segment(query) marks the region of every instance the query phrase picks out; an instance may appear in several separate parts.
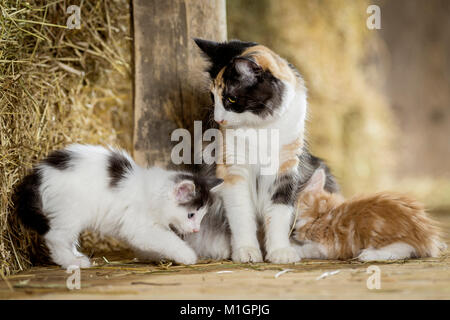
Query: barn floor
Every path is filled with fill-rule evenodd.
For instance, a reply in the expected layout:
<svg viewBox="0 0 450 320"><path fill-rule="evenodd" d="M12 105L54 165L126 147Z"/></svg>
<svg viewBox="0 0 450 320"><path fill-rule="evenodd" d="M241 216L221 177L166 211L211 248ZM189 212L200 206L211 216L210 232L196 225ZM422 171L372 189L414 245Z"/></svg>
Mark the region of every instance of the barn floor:
<svg viewBox="0 0 450 320"><path fill-rule="evenodd" d="M0 281L0 299L450 299L450 250L439 259L426 259L366 264L353 261L342 262L317 260L305 260L293 265L254 264L250 265L235 264L229 261L202 263L193 266L155 265L137 263L126 253L117 253L95 258L96 267L81 270L81 289L68 290L66 283L69 274L55 266L35 267L27 271L16 274ZM366 284L369 275L367 268L371 265L377 265L381 272L381 288L369 290ZM450 214L440 214L434 216L443 223L447 243L450 244ZM287 269L291 271L275 276L281 271Z"/></svg>

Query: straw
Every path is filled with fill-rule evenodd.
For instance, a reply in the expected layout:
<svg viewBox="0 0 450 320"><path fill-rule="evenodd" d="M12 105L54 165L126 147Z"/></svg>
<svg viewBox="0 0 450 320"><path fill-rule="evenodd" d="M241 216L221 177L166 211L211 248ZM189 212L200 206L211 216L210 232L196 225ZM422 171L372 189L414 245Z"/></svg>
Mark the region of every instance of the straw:
<svg viewBox="0 0 450 320"><path fill-rule="evenodd" d="M44 246L37 235L24 229L15 218L13 198L14 189L31 167L51 151L75 142L114 145L130 150L132 146L132 130L133 124L130 62L131 58L131 46L129 1L124 0L108 1L81 1L81 29L67 29L66 24L69 16L66 11L68 4L62 0L49 3L43 0L37 1L5 0L0 3L0 175L0 270L5 276L29 268L31 264L41 261L45 256ZM85 250L91 253L122 248L121 242L109 239L104 239L93 233L84 233L81 241Z"/></svg>

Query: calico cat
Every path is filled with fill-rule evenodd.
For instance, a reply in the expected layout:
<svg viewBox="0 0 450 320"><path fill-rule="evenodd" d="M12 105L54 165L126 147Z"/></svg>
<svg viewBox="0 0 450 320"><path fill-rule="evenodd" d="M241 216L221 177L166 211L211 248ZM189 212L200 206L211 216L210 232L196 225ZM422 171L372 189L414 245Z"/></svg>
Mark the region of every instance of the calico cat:
<svg viewBox="0 0 450 320"><path fill-rule="evenodd" d="M53 152L36 166L31 174L25 177L17 190L17 213L24 225L33 229L43 236L49 249L52 260L64 268L75 265L85 268L90 266L90 260L77 250L77 242L80 232L86 229L91 229L123 239L140 253L152 259L165 258L184 264L194 264L197 260L196 254L171 228L181 235L199 231L201 221L213 201L214 194L220 187L222 180L214 178L208 179L190 173L169 171L157 167L145 168L138 166L126 152L100 146L73 144L64 149Z"/></svg>
<svg viewBox="0 0 450 320"><path fill-rule="evenodd" d="M427 257L437 257L446 246L439 238L439 231L435 222L428 217L422 205L409 197L389 192L383 192L367 196L359 196L346 200L340 195L330 193L324 190L325 176L323 169L318 169L313 175L299 196L299 214L294 233L293 240L301 258L342 259L356 258L361 261L388 260Z"/></svg>
<svg viewBox="0 0 450 320"><path fill-rule="evenodd" d="M308 179L317 166L327 167L322 160L309 154L305 143L304 128L307 110L306 91L303 80L298 72L288 62L266 47L252 42L242 42L237 40L221 43L199 39L194 40L211 63L208 70L211 80L210 91L214 106L213 116L221 131L224 138L220 147L222 161L213 166L202 168L203 172L214 175L224 180L224 185L219 192L221 200L215 203L202 223L202 231L195 235L190 235L186 238L200 255L207 258L223 259L230 257L237 262L261 262L263 258L257 234L259 224L265 237L262 247L266 260L275 263L289 263L297 261L301 258L289 242L289 233L293 219L294 205L298 190ZM240 164L227 162L231 158L248 159L248 154L239 154L239 150L231 150L222 143L230 138L244 139L248 146L245 152L263 148L258 142L251 141L235 131L231 134L229 129L254 129L277 130L279 138L277 142L278 166L273 174L261 174L262 162ZM334 179L327 169L326 189L335 193L338 188Z"/></svg>

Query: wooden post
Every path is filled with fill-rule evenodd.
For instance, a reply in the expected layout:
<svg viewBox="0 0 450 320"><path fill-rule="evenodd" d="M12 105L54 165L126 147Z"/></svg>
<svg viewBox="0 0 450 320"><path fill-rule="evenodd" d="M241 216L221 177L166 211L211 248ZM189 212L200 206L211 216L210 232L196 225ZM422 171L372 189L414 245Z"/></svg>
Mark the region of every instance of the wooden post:
<svg viewBox="0 0 450 320"><path fill-rule="evenodd" d="M198 48L192 39L196 37L222 41L226 40L226 25L225 0L173 0L169 1L153 0L133 0L134 40L134 63L135 67L134 88L134 156L137 162L142 165L167 165L170 161L170 155L173 144L170 139L172 131L177 128L183 128L192 129L194 120L201 120L201 112L210 102L205 90L203 69L205 65Z"/></svg>

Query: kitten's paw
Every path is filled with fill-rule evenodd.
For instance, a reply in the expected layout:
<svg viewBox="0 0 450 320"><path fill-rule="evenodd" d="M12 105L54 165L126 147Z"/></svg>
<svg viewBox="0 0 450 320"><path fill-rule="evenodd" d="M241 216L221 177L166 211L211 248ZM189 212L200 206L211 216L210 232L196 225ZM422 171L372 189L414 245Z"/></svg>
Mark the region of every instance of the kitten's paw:
<svg viewBox="0 0 450 320"><path fill-rule="evenodd" d="M300 257L295 248L291 247L285 247L287 248L283 248L277 249L271 252L266 255L266 260L272 263L282 264L291 263L297 262L300 261Z"/></svg>
<svg viewBox="0 0 450 320"><path fill-rule="evenodd" d="M181 255L176 258L175 261L178 263L188 265L195 264L197 261L197 256L193 250L189 251L188 251Z"/></svg>
<svg viewBox="0 0 450 320"><path fill-rule="evenodd" d="M375 261L385 260L389 260L379 254L378 250L370 249L364 249L357 257L358 260L362 262Z"/></svg>
<svg viewBox="0 0 450 320"><path fill-rule="evenodd" d="M245 263L252 262L256 263L257 262L262 262L263 260L261 252L259 248L251 247L240 247L233 251L232 258L233 261L238 262Z"/></svg>

